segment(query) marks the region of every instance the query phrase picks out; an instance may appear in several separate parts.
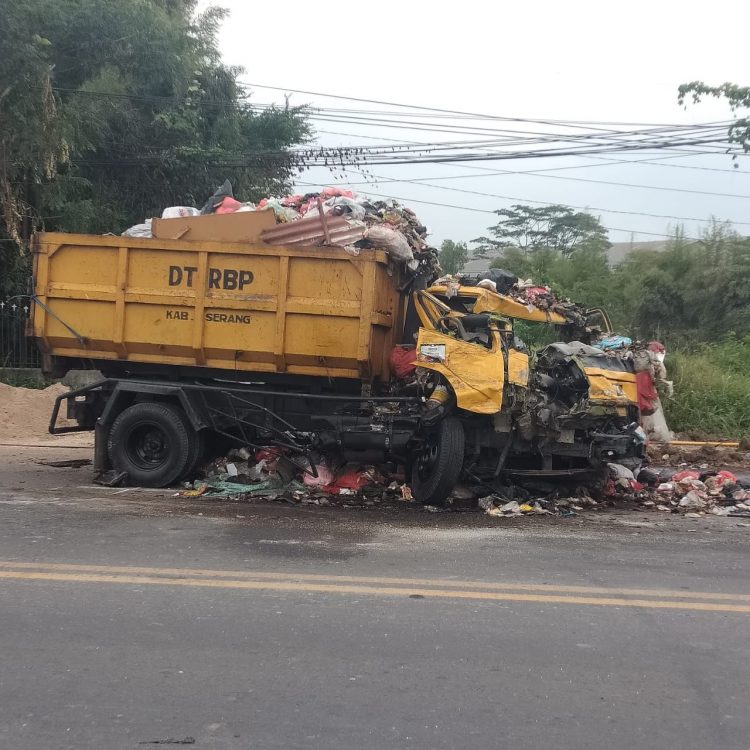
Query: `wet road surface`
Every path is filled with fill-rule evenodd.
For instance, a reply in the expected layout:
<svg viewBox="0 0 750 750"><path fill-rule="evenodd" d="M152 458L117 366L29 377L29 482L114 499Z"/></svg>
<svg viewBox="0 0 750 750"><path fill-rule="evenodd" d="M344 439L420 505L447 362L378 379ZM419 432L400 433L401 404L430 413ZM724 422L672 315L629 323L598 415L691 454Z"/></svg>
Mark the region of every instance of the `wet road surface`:
<svg viewBox="0 0 750 750"><path fill-rule="evenodd" d="M136 748L187 745L198 748L602 748L747 748L750 729L747 706L750 681L748 550L749 527L736 518L681 519L631 511L572 518L493 519L479 514L428 514L409 505L391 509L351 509L255 505L175 498L170 493L109 489L91 486L89 468L57 469L33 463L40 458L78 458L84 451L0 448L0 748Z"/></svg>

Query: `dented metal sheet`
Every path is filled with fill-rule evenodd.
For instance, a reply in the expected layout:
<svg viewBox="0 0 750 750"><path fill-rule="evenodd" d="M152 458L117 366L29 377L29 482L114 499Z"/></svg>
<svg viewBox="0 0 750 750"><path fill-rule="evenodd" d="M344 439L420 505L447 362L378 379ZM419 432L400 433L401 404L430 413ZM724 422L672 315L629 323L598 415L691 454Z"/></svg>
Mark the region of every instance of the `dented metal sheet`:
<svg viewBox="0 0 750 750"><path fill-rule="evenodd" d="M321 216L320 215L290 222L265 231L260 235L263 242L275 245L312 246L325 245L346 246L363 239L366 227L363 223L351 221L341 217Z"/></svg>

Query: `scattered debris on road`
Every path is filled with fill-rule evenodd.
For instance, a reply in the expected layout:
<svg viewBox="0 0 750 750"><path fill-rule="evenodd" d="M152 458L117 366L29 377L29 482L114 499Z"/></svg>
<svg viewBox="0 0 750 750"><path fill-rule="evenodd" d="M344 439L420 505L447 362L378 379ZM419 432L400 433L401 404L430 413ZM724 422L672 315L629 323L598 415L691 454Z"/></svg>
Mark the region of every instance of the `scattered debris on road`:
<svg viewBox="0 0 750 750"><path fill-rule="evenodd" d="M410 487L403 482L403 477L387 474L373 466L361 466L345 464L332 468L323 463L310 465L298 456L291 460L277 447L255 450L244 448L230 450L227 456L215 459L202 468L203 477L187 483L177 495L181 497L215 497L242 501L263 500L275 500L295 505L328 505L333 503L344 506L374 506L388 500L401 503L413 501Z"/></svg>
<svg viewBox="0 0 750 750"><path fill-rule="evenodd" d="M142 745L190 745L195 744L196 740L192 737L186 737L182 739L167 738L158 740L141 741L137 744Z"/></svg>
<svg viewBox="0 0 750 750"><path fill-rule="evenodd" d="M609 476L591 485L561 487L552 492L540 493L516 484L497 484L488 492L487 485L458 485L444 506L420 505L425 512L480 511L497 518L510 518L553 515L565 518L592 512L627 508L657 512L666 512L691 518L707 516L750 517L750 492L732 472L724 469L694 468L682 470L643 468L637 474L621 464L609 464ZM261 449L239 448L204 465L201 478L186 483L176 496L187 498L217 498L242 502L276 501L299 506L380 507L414 502L410 488L402 475L371 466L347 464L331 467L322 462L311 466L298 457L288 458L280 448Z"/></svg>
<svg viewBox="0 0 750 750"><path fill-rule="evenodd" d="M79 468L90 465L92 464L92 460L83 458L83 459L50 460L40 460L35 462L38 464L56 468Z"/></svg>

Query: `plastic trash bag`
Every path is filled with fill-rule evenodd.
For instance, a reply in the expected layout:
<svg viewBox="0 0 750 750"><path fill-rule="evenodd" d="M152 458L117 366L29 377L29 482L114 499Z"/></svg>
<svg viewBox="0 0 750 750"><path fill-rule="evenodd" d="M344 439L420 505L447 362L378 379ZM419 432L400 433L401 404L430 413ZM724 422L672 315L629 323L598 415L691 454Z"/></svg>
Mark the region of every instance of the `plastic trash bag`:
<svg viewBox="0 0 750 750"><path fill-rule="evenodd" d="M144 223L133 225L122 233L121 236L137 237L144 238L149 238L153 237L151 225L151 219L146 219Z"/></svg>
<svg viewBox="0 0 750 750"><path fill-rule="evenodd" d="M650 440L667 443L674 439L674 434L669 428L663 410L660 399L655 402L653 414L642 414L642 424L647 433Z"/></svg>
<svg viewBox="0 0 750 750"><path fill-rule="evenodd" d="M354 198L354 194L353 191L347 189L336 187L325 187L320 192L320 198L327 199L333 197L342 196L340 197Z"/></svg>
<svg viewBox="0 0 750 750"><path fill-rule="evenodd" d="M395 345L391 351L389 358L389 364L392 371L398 379L404 379L410 376L415 372L417 356L416 353L416 347L412 345Z"/></svg>
<svg viewBox="0 0 750 750"><path fill-rule="evenodd" d="M612 335L593 343L594 347L607 351L623 347L629 347L632 343L632 339L626 336Z"/></svg>
<svg viewBox="0 0 750 750"><path fill-rule="evenodd" d="M365 234L366 238L375 245L387 251L392 258L405 262L414 261L413 253L406 239L402 233L388 227L375 225L370 227Z"/></svg>
<svg viewBox="0 0 750 750"><path fill-rule="evenodd" d="M303 477L303 484L310 487L325 487L332 484L335 478L333 472L326 466L322 464L317 464L315 467L317 475L315 478L311 473L304 472Z"/></svg>
<svg viewBox="0 0 750 750"><path fill-rule="evenodd" d="M216 208L221 205L225 197L234 197L232 185L229 180L226 180L209 198L200 211L201 215L211 214L215 212Z"/></svg>
<svg viewBox="0 0 750 750"><path fill-rule="evenodd" d="M507 294L518 281L518 277L514 274L504 269L498 268L491 268L483 275L484 279L494 283L496 288L492 291L496 291L500 294ZM477 284L482 287L482 280Z"/></svg>
<svg viewBox="0 0 750 750"><path fill-rule="evenodd" d="M215 212L217 214L227 214L236 212L242 205L239 201L230 196L225 196L220 205L216 207Z"/></svg>
<svg viewBox="0 0 750 750"><path fill-rule="evenodd" d="M260 202L264 205L259 204L259 208L271 208L275 213L277 221L281 223L286 223L300 219L300 214L293 208L284 206L279 198L271 198L264 202Z"/></svg>
<svg viewBox="0 0 750 750"><path fill-rule="evenodd" d="M344 216L348 218L361 221L365 218L366 212L365 208L359 203L351 198L344 196L337 196L324 201L322 205L324 214L336 216ZM317 211L317 205L313 203L308 210L308 213Z"/></svg>
<svg viewBox="0 0 750 750"><path fill-rule="evenodd" d="M200 211L196 207L180 206L172 206L164 209L161 216L162 219L180 218L200 215Z"/></svg>

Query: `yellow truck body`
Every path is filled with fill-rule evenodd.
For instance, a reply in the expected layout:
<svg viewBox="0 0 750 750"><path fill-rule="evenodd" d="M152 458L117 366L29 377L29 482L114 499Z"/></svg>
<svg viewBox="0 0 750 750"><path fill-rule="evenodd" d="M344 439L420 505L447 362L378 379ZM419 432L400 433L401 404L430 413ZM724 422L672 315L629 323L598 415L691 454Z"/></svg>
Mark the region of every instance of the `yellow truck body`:
<svg viewBox="0 0 750 750"><path fill-rule="evenodd" d="M203 242L54 233L37 234L34 249L35 307L33 317L33 333L46 356L92 360L98 363L131 362L213 368L235 372L284 373L332 378L385 379L388 375L388 355L402 324L403 300L390 274L386 252L366 249L355 257L336 247L300 247L207 241Z"/></svg>

